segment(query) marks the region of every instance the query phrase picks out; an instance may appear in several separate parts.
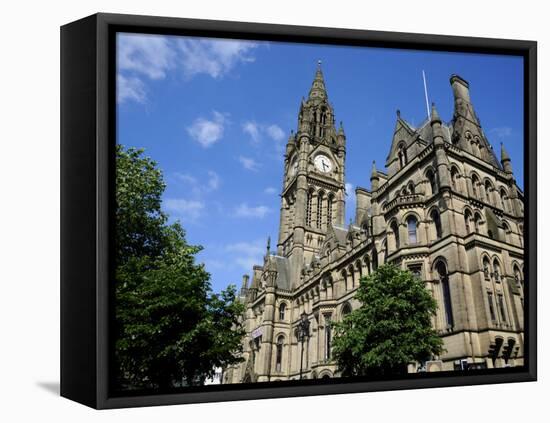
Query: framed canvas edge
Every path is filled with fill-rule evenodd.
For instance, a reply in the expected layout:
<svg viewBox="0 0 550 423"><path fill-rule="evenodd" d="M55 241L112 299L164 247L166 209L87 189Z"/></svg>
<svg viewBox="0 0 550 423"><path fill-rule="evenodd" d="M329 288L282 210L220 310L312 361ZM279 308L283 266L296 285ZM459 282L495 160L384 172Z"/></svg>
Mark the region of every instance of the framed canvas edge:
<svg viewBox="0 0 550 423"><path fill-rule="evenodd" d="M502 383L532 381L537 379L536 306L536 132L537 43L531 41L479 38L438 35L297 26L129 15L101 14L92 15L96 18L97 61L95 69L97 86L96 165L97 199L96 216L96 293L96 330L95 338L96 358L96 402L85 404L100 409L160 405L334 394ZM527 321L525 332L528 336L528 359L524 371L511 373L457 375L425 379L360 382L345 381L324 385L293 386L289 387L264 386L253 389L236 389L228 391L180 393L161 395L110 397L108 386L109 365L108 343L108 320L109 300L108 279L109 172L113 172L110 142L114 127L109 108L114 98L114 80L109 72L115 58L109 48L110 32L119 28L131 28L158 33L158 31L177 32L198 31L211 36L258 39L263 37L321 43L332 42L339 44L352 43L383 45L390 47L459 51L472 51L499 54L521 54L525 61L525 117L524 122L526 158L525 174L527 183L528 220L527 243L529 253L525 253L529 278Z"/></svg>

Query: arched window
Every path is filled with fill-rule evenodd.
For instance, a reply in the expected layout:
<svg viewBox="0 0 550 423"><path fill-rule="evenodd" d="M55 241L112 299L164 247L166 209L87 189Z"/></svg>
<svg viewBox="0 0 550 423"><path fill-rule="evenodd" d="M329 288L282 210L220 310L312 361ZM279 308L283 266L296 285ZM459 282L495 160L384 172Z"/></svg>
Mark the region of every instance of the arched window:
<svg viewBox="0 0 550 423"><path fill-rule="evenodd" d="M307 195L307 199L306 216L306 226L311 226L312 208L312 200L313 194L312 190L309 190Z"/></svg>
<svg viewBox="0 0 550 423"><path fill-rule="evenodd" d="M317 228L320 229L322 228L322 215L324 196L324 192L320 191L317 198L318 199L317 206Z"/></svg>
<svg viewBox="0 0 550 423"><path fill-rule="evenodd" d="M502 208L504 212L508 212L508 208L507 195L506 190L505 192L504 188L501 188L500 193L500 199Z"/></svg>
<svg viewBox="0 0 550 423"><path fill-rule="evenodd" d="M280 321L284 321L285 320L286 302L285 304L284 302L280 304L279 309L279 319Z"/></svg>
<svg viewBox="0 0 550 423"><path fill-rule="evenodd" d="M500 266L497 260L495 259L493 262L493 274L495 282L500 283L501 281L501 277Z"/></svg>
<svg viewBox="0 0 550 423"><path fill-rule="evenodd" d="M390 227L394 234L395 244L395 248L397 249L400 247L399 230L397 223L394 221L393 221Z"/></svg>
<svg viewBox="0 0 550 423"><path fill-rule="evenodd" d="M277 338L276 347L276 372L281 372L282 366L283 351L284 343L284 337L285 336L281 335Z"/></svg>
<svg viewBox="0 0 550 423"><path fill-rule="evenodd" d="M486 256L483 260L483 271L485 280L490 280L490 262L488 258Z"/></svg>
<svg viewBox="0 0 550 423"><path fill-rule="evenodd" d="M476 233L481 233L481 228L482 220L481 216L477 213L476 212L474 219L474 224Z"/></svg>
<svg viewBox="0 0 550 423"><path fill-rule="evenodd" d="M493 204L492 197L492 187L491 183L487 180L485 183L485 187L486 199L487 203L492 204Z"/></svg>
<svg viewBox="0 0 550 423"><path fill-rule="evenodd" d="M466 234L470 234L471 232L471 228L470 224L472 216L470 211L467 208L464 213L464 219L466 231Z"/></svg>
<svg viewBox="0 0 550 423"><path fill-rule="evenodd" d="M451 182L453 190L458 191L460 191L459 186L459 172L454 166L451 170Z"/></svg>
<svg viewBox="0 0 550 423"><path fill-rule="evenodd" d="M473 174L471 178L472 184L472 188L473 196L478 199L479 199L479 190L478 190L480 182L478 177L476 176L478 175Z"/></svg>
<svg viewBox="0 0 550 423"><path fill-rule="evenodd" d="M435 235L436 239L440 239L442 236L442 229L440 215L438 211L434 209L431 213L430 216L433 222Z"/></svg>
<svg viewBox="0 0 550 423"><path fill-rule="evenodd" d="M415 186L413 182L412 181L408 183L407 188L409 194L415 194Z"/></svg>
<svg viewBox="0 0 550 423"><path fill-rule="evenodd" d="M506 221L501 224L504 232L504 237L506 242L510 242L510 228Z"/></svg>
<svg viewBox="0 0 550 423"><path fill-rule="evenodd" d="M350 276L350 289L352 289L355 285L355 273L354 269L353 264L348 267L348 271Z"/></svg>
<svg viewBox="0 0 550 423"><path fill-rule="evenodd" d="M343 307L341 312L342 318L343 318L348 315L352 312L352 309L349 303L345 303Z"/></svg>
<svg viewBox="0 0 550 423"><path fill-rule="evenodd" d="M505 302L504 298L502 294L498 294L497 297L498 306L500 315L502 322L507 322L507 315Z"/></svg>
<svg viewBox="0 0 550 423"><path fill-rule="evenodd" d="M399 148L398 155L400 164L400 168L402 168L406 166L408 162L407 156L407 152L405 144L401 144Z"/></svg>
<svg viewBox="0 0 550 423"><path fill-rule="evenodd" d="M452 307L451 295L449 282L449 278L447 272L446 265L442 262L437 262L436 268L442 288L443 301L444 305L445 317L447 326L452 328L454 325L454 321Z"/></svg>
<svg viewBox="0 0 550 423"><path fill-rule="evenodd" d="M377 270L378 266L378 253L376 249L377 248L374 248L372 254L372 271Z"/></svg>
<svg viewBox="0 0 550 423"><path fill-rule="evenodd" d="M364 258L365 267L368 275L371 273L371 263L370 259L368 255L367 254Z"/></svg>
<svg viewBox="0 0 550 423"><path fill-rule="evenodd" d="M430 169L429 169L426 174L426 176L429 182L431 190L431 194L433 195L437 193L437 186L435 173Z"/></svg>
<svg viewBox="0 0 550 423"><path fill-rule="evenodd" d="M409 244L416 244L417 242L417 221L415 217L413 216L409 216L407 220L407 222L408 240Z"/></svg>
<svg viewBox="0 0 550 423"><path fill-rule="evenodd" d="M333 203L334 197L331 193L328 197L327 208L327 225L329 225L333 223Z"/></svg>
<svg viewBox="0 0 550 423"><path fill-rule="evenodd" d="M346 290L349 290L348 283L347 273L345 269L343 271L342 269L341 276L344 283L344 286Z"/></svg>
<svg viewBox="0 0 550 423"><path fill-rule="evenodd" d="M519 267L517 264L514 264L513 273L514 271L514 278L517 286L519 287L523 287L523 281Z"/></svg>

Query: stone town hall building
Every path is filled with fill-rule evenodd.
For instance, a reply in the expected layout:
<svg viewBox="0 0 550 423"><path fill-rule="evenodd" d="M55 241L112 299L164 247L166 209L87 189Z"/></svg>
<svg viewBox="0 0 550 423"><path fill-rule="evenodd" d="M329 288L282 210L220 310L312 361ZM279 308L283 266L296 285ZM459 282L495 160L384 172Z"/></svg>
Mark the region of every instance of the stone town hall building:
<svg viewBox="0 0 550 423"><path fill-rule="evenodd" d="M423 279L439 307L432 324L443 339L446 352L429 363L428 370L505 367L523 365L523 301L523 194L516 184L510 159L503 146L498 160L482 129L470 98L469 83L454 74L450 80L454 98L454 114L451 123L444 123L433 105L430 118L417 128L409 124L398 114L384 173L373 165L370 177L371 189L357 187L355 221L345 223L345 175L346 137L342 126L336 129L333 106L329 103L322 72L319 66L307 100L301 102L296 133L291 134L286 149L277 252L267 250L263 265L254 266L252 279L244 275L241 296L246 305L244 320L247 335L244 341L244 362L225 371L224 383L286 380L299 378L301 349L296 330L302 312L308 313L310 336L304 344L303 377L322 378L338 376L338 369L331 356L331 323L360 305L354 297L360 278L370 273L380 264L390 262L409 270ZM411 364L408 371L417 371L420 364Z"/></svg>

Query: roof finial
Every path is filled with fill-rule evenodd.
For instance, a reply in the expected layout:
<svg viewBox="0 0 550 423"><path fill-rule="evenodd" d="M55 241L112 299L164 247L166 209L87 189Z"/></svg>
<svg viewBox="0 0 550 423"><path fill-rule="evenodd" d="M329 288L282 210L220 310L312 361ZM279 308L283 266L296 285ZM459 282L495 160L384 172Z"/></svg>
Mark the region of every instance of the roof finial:
<svg viewBox="0 0 550 423"><path fill-rule="evenodd" d="M318 67L319 71L321 68L322 62L319 58L317 62Z"/></svg>

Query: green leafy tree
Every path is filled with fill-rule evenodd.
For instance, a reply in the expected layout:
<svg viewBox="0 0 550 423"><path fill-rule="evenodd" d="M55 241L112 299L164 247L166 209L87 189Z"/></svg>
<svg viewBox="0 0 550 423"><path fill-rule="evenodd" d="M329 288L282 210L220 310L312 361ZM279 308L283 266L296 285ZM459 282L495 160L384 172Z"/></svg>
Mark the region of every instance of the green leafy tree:
<svg viewBox="0 0 550 423"><path fill-rule="evenodd" d="M127 150L117 145L116 187L116 255L115 294L116 338L115 353L118 387L127 389L148 388L169 388L182 381L188 385L203 384L206 378L213 376L215 367L225 367L241 361L243 329L239 320L245 307L236 299L236 288L232 286L218 294L212 293L209 274L202 264L195 264L195 256L203 247L187 245L184 232L179 223L167 225L167 215L161 211L161 198L165 185L155 162L143 156L143 151L131 148Z"/></svg>
<svg viewBox="0 0 550 423"><path fill-rule="evenodd" d="M441 339L432 327L431 320L437 309L437 304L425 287L425 283L408 271L404 271L391 264L385 264L361 281L355 297L363 305L343 318L342 322L334 324L335 333L333 347L333 355L343 376L376 375L385 375L405 373L410 362L420 362L439 354L443 351Z"/></svg>

